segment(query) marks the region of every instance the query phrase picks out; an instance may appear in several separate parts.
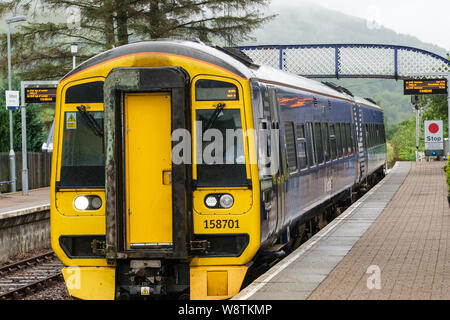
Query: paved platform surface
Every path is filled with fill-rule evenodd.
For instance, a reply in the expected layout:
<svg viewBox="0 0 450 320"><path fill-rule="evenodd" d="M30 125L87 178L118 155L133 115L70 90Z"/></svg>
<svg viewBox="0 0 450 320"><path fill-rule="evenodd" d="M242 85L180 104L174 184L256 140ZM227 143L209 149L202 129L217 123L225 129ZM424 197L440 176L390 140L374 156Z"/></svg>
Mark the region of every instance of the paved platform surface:
<svg viewBox="0 0 450 320"><path fill-rule="evenodd" d="M444 162L430 162L418 163L398 162L393 170L376 186L312 238L238 294L234 299L300 300L305 299L450 299L450 212L447 200L447 186L445 182Z"/></svg>
<svg viewBox="0 0 450 320"><path fill-rule="evenodd" d="M17 215L18 214L24 214L29 213L34 211L49 210L50 206L50 188L49 187L45 188L35 189L29 190L29 195L23 196L21 192L9 193L4 193L0 194L0 219Z"/></svg>

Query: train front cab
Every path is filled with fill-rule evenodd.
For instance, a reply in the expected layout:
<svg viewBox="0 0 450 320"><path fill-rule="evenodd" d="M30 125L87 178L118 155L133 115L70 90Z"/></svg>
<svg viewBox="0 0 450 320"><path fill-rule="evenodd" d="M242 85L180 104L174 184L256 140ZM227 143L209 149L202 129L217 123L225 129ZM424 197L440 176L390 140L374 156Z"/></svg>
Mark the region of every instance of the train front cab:
<svg viewBox="0 0 450 320"><path fill-rule="evenodd" d="M105 160L105 190L91 185L80 188L81 177L71 186L59 186L61 179L61 162L70 161L56 156L53 200L52 231L52 247L66 266L63 272L70 295L83 299L107 299L190 293L190 299L226 299L239 292L250 261L258 249L260 237L259 232L258 172L255 157L254 138L244 133L253 127L248 83L230 77L205 75L192 77L181 67L161 68L114 68L106 78L103 87L104 96L104 130L103 145ZM97 122L103 107L99 104L68 104L66 100L59 120L62 136L59 149L67 148L63 142L68 134L75 134L76 130L69 131L71 115L78 121ZM220 132L226 137L228 129L233 129L234 152L230 154L224 151L222 160L215 158L217 151L208 150L209 142L215 140L214 134ZM192 132L193 149L186 148L176 155L185 160L192 156L193 163L174 161L173 152L188 143L175 133ZM80 196L87 198L90 207L85 210L74 209L74 200ZM216 84L226 96L212 97L207 95ZM94 197L100 197L101 209L93 210L91 202ZM218 107L222 108L212 123L208 123ZM59 92L62 101L70 85ZM90 82L84 80L71 85ZM224 150L229 147L224 139Z"/></svg>

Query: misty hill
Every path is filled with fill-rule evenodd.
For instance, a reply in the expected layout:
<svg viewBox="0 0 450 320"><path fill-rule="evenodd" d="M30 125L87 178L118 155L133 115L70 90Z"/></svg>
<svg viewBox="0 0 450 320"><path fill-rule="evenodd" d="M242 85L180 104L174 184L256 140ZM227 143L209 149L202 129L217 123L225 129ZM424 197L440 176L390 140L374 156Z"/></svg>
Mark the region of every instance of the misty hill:
<svg viewBox="0 0 450 320"><path fill-rule="evenodd" d="M279 14L276 18L252 34L254 40L244 42L239 45L288 44L319 44L342 43L387 44L409 46L433 52L444 57L447 50L432 44L422 42L418 38L408 35L400 34L384 27L376 28L369 28L366 20L348 15L310 3L294 4L287 1L282 4L273 4L267 9L267 14ZM413 117L413 113L410 102L410 96L403 96L403 81L376 79L345 79L341 80L329 79L331 81L346 87L356 95L371 98L378 102L385 110L386 117L391 124Z"/></svg>
<svg viewBox="0 0 450 320"><path fill-rule="evenodd" d="M252 34L255 40L245 41L241 45L286 44L315 44L348 43L386 44L410 46L433 52L445 57L446 50L436 45L429 43L424 43L416 37L410 35L400 34L392 30L382 26L378 28L369 28L366 20L322 7L308 2L294 3L290 1L286 1L286 3L270 5L265 13L269 15L277 14L277 17Z"/></svg>

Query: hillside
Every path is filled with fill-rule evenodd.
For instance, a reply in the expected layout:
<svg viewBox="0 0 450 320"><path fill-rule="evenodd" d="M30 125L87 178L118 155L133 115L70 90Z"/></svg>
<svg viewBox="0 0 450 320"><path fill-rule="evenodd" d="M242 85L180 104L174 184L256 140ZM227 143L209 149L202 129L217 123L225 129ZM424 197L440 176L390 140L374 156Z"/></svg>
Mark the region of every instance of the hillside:
<svg viewBox="0 0 450 320"><path fill-rule="evenodd" d="M417 38L409 35L399 34L392 30L382 27L378 29L368 28L366 20L344 14L309 3L303 3L298 6L292 6L287 2L282 4L272 5L268 8L267 14L278 14L276 18L252 34L253 40L244 42L240 45L285 44L316 44L339 43L365 43L402 45L420 48L440 55L445 57L446 50L430 43L424 43ZM372 98L382 106L390 123L396 123L409 118L413 115L409 96L403 96L403 81L372 79L347 79L341 80L331 79L329 80L346 87L356 95Z"/></svg>

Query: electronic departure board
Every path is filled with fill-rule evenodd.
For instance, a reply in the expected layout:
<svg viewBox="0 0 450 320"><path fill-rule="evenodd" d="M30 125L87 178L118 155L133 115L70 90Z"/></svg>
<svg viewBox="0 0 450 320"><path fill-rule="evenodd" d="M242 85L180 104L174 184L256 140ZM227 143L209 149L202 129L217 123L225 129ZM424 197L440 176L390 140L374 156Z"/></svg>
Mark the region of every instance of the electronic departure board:
<svg viewBox="0 0 450 320"><path fill-rule="evenodd" d="M25 88L25 103L48 103L55 102L56 100L56 88Z"/></svg>
<svg viewBox="0 0 450 320"><path fill-rule="evenodd" d="M430 94L447 94L448 86L446 79L417 79L413 80L404 80L404 94L407 95Z"/></svg>

